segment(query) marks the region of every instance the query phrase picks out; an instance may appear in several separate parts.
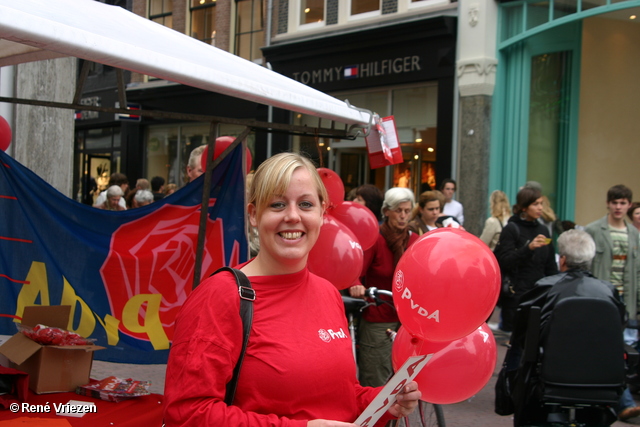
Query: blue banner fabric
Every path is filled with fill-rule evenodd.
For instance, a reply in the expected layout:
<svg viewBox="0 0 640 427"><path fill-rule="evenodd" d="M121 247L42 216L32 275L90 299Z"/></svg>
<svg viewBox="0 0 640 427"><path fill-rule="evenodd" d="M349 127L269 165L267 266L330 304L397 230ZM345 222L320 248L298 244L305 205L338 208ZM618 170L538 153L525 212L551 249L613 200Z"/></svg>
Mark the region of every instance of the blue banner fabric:
<svg viewBox="0 0 640 427"><path fill-rule="evenodd" d="M204 179L204 175L169 196L143 207L117 212L97 209L68 198L5 153L0 152L0 334L13 336L25 305L71 305L71 315L67 329L94 340L107 349L95 352L95 359L115 362L149 364L166 363L176 315L192 288ZM240 145L213 172L201 275L204 279L221 266L235 266L247 259L247 244L245 236L244 179L242 173L242 153Z"/></svg>

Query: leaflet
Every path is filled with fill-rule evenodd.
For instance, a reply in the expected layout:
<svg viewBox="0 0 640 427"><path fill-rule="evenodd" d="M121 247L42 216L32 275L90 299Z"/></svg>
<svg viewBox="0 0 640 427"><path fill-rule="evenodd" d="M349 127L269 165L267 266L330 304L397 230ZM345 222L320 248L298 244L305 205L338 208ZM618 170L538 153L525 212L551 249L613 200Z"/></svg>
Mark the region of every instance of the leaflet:
<svg viewBox="0 0 640 427"><path fill-rule="evenodd" d="M354 423L362 427L373 426L386 412L395 402L398 394L408 383L412 381L423 368L433 355L432 353L427 355L415 356L409 357L403 365L396 372L370 404L357 419Z"/></svg>

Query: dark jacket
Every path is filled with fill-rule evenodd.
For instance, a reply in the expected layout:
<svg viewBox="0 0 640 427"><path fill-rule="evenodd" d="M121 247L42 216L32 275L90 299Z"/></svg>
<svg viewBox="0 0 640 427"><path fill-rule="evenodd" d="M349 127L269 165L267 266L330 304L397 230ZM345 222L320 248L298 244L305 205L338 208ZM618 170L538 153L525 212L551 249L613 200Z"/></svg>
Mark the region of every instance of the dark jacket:
<svg viewBox="0 0 640 427"><path fill-rule="evenodd" d="M516 318L515 327L511 337L511 346L523 347L530 307L540 307L540 336L542 341L546 334L546 326L554 307L563 299L573 297L584 297L599 298L609 300L617 307L620 314L621 328L621 333L627 321L627 314L617 290L608 282L596 278L586 270L573 269L540 280L533 289L522 295Z"/></svg>
<svg viewBox="0 0 640 427"><path fill-rule="evenodd" d="M550 276L558 273L553 243L533 250L529 249L529 243L539 234L549 237L548 229L537 221L527 221L513 214L501 233L499 241L494 251L502 273L511 276L516 296L520 296L533 287L537 281L546 276Z"/></svg>

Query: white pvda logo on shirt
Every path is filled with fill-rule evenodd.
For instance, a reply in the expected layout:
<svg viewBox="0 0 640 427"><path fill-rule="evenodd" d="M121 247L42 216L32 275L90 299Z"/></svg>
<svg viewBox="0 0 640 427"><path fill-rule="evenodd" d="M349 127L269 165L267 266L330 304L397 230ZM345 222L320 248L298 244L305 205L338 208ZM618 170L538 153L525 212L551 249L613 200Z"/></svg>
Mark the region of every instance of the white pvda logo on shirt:
<svg viewBox="0 0 640 427"><path fill-rule="evenodd" d="M344 332L342 328L341 327L339 331L334 331L331 329L327 330L323 329L318 330L318 335L322 341L326 342L327 343L331 342L332 339L343 339L348 338L347 334Z"/></svg>

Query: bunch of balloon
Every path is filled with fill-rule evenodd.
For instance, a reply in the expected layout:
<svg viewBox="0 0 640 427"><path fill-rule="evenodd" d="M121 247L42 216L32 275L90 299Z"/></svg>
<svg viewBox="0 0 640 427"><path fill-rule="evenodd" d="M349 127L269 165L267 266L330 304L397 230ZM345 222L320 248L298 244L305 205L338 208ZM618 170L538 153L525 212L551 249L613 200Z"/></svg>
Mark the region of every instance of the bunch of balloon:
<svg viewBox="0 0 640 427"><path fill-rule="evenodd" d="M433 342L412 336L405 328L401 327L395 337L392 349L392 362L394 369L400 368L407 358L412 356L432 354L431 358L415 379L422 393L421 399L430 403L443 404L457 403L467 399L478 393L487 383L494 372L497 355L496 342L488 326L484 323L467 336L448 342Z"/></svg>
<svg viewBox="0 0 640 427"><path fill-rule="evenodd" d="M214 160L218 158L226 148L234 142L236 138L231 136L221 136L216 139L214 150ZM245 155L246 157L246 169L247 173L251 170L252 158L251 152L247 146ZM208 146L206 146L201 156L201 167L204 172L206 169L206 164L208 153Z"/></svg>
<svg viewBox="0 0 640 427"><path fill-rule="evenodd" d="M12 138L12 132L10 127L7 121L0 115L0 150L5 152L10 145Z"/></svg>
<svg viewBox="0 0 640 427"><path fill-rule="evenodd" d="M394 305L403 326L394 341L392 355L394 367L400 367L408 356L434 354L416 380L420 385L424 400L433 403L452 403L464 400L474 395L486 384L494 371L496 359L495 339L485 323L495 306L500 291L500 271L495 257L489 248L476 237L463 230L454 228L442 228L427 233L407 249L397 264L394 277L393 292Z"/></svg>
<svg viewBox="0 0 640 427"><path fill-rule="evenodd" d="M308 267L311 272L326 279L339 289L345 289L353 285L357 280L361 273L363 261L363 252L375 243L378 233L378 223L374 215L365 207L356 203L344 201L345 192L343 183L339 176L334 171L324 168L318 168L318 172L327 190L329 200L326 201L326 210L320 235L308 258Z"/></svg>

